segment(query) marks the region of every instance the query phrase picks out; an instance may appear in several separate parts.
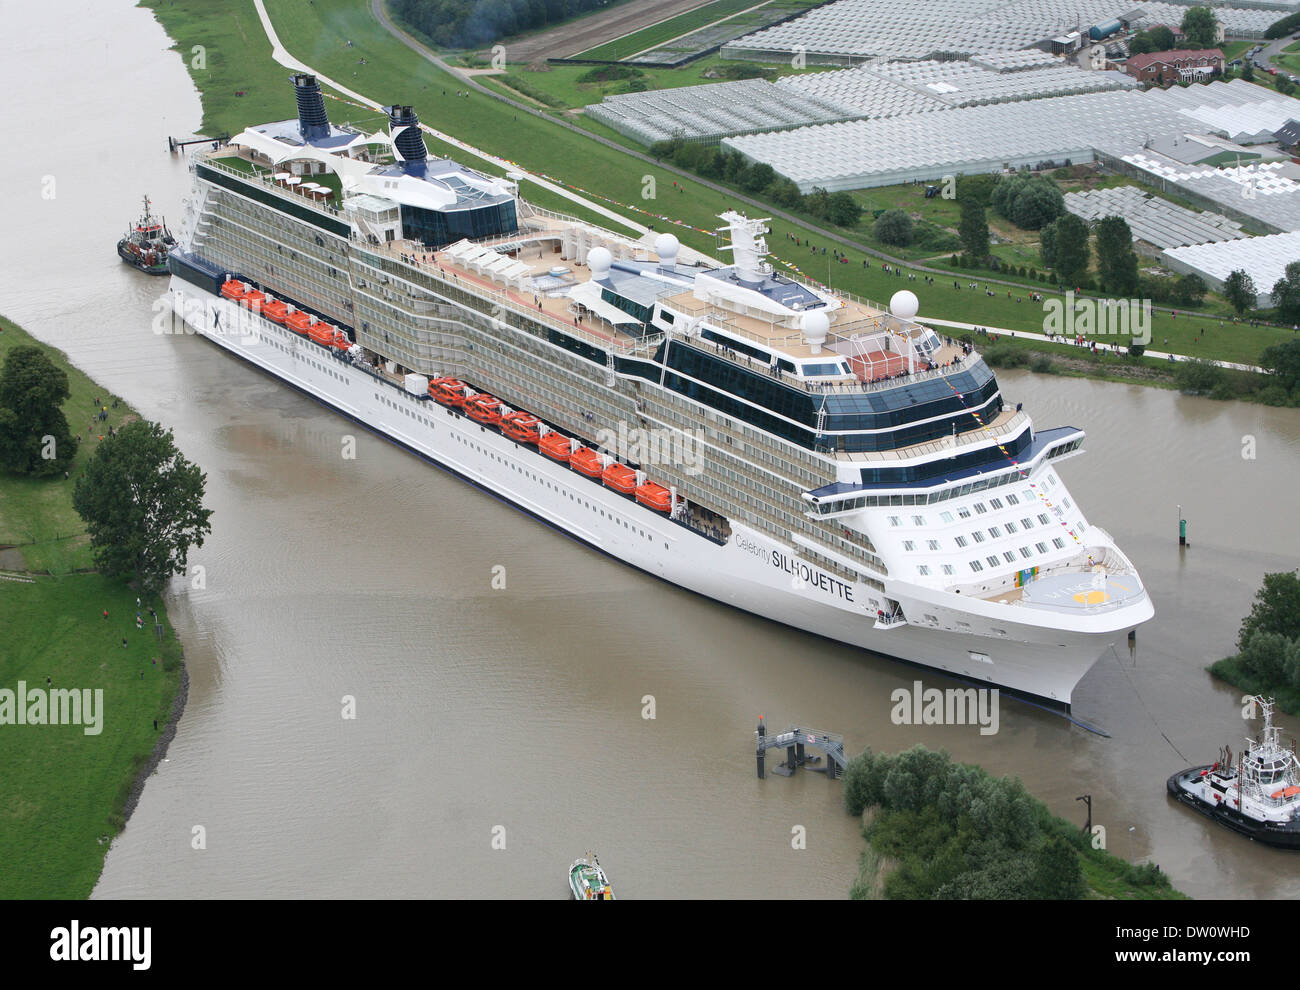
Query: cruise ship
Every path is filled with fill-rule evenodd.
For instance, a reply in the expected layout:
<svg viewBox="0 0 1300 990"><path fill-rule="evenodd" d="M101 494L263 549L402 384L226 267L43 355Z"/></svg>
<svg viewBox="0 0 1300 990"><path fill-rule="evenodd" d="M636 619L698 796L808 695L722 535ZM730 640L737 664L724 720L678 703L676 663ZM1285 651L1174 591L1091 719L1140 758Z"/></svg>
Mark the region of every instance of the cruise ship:
<svg viewBox="0 0 1300 990"><path fill-rule="evenodd" d="M1136 569L1103 528L1088 521L1068 490L1059 464L1080 451L1085 433L1069 426L1035 430L1027 411L1005 405L996 377L971 344L938 334L917 319L918 299L902 290L885 307L777 271L768 260L765 220L730 211L720 217L716 258L689 249L667 232L633 238L531 205L519 196L519 176L496 177L430 155L414 108L393 104L378 130L330 122L316 78L293 75L298 117L250 128L192 161L193 187L170 266L166 305L188 328L342 414L611 557L729 606L849 645L1068 710L1076 684L1104 652L1154 613Z"/></svg>

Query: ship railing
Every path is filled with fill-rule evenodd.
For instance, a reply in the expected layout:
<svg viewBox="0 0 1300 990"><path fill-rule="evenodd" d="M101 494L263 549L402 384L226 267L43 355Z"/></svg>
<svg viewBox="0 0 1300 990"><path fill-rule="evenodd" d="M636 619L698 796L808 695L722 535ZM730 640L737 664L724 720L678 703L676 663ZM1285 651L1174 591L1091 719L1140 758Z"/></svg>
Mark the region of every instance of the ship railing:
<svg viewBox="0 0 1300 990"><path fill-rule="evenodd" d="M401 251L390 243L373 244L354 234L353 241L366 252L376 257L385 271L400 278L416 273L433 282L474 296L488 305L475 308L490 315L494 312L508 311L535 323L557 330L602 349L613 349L624 355L645 351L652 340L655 345L662 339L662 334L640 339L620 339L602 334L584 327L575 321L562 320L540 309L535 309L512 299L506 291L484 284L479 280L461 276L433 262L426 263L407 253L407 260L403 260Z"/></svg>
<svg viewBox="0 0 1300 990"><path fill-rule="evenodd" d="M228 166L216 159L202 159L203 165L226 173L243 181L254 181L276 194L294 203L301 204L330 216L337 217L341 215L341 209L290 191L283 187L276 185L269 172L248 172Z"/></svg>

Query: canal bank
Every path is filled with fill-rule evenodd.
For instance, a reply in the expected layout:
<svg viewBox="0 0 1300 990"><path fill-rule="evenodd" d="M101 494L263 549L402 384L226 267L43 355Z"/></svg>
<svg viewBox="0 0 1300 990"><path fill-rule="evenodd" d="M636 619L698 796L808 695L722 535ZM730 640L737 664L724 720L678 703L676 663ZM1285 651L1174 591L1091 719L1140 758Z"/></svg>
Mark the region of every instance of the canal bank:
<svg viewBox="0 0 1300 990"><path fill-rule="evenodd" d="M0 472L0 691L0 738L4 739L5 773L0 779L0 807L6 808L6 826L0 834L0 898L88 898L112 843L126 826L149 777L165 757L185 706L189 683L181 649L161 600L143 599L124 582L94 572L85 529L72 507L72 487L104 434L137 417L133 409L74 367L62 352L41 344L18 326L0 316L0 366L15 347L35 344L69 377L70 395L62 408L81 444L67 477L33 478Z"/></svg>

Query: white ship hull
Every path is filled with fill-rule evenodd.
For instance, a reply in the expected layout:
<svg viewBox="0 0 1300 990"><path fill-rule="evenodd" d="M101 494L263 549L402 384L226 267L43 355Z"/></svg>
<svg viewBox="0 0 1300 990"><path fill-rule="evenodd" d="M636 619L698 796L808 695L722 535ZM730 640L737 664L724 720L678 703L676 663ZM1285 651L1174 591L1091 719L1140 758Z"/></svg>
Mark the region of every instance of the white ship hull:
<svg viewBox="0 0 1300 990"><path fill-rule="evenodd" d="M969 611L976 601L954 610L913 586L887 584L888 594L901 604L904 614L937 613L945 626L963 622L960 632L905 623L880 629L872 599L881 595L863 583L849 582L797 559L797 549L733 521L731 538L722 546L459 414L406 393L331 354L322 347L173 276L168 291L173 309L195 332L356 421L600 551L676 585L774 621L876 653L983 684L994 685L1067 709L1076 683L1111 645L1123 641L1127 629L1149 616L1132 616L1120 629L1101 615L1089 627L1065 630L1044 621L1022 623ZM225 326L253 332L225 333Z"/></svg>

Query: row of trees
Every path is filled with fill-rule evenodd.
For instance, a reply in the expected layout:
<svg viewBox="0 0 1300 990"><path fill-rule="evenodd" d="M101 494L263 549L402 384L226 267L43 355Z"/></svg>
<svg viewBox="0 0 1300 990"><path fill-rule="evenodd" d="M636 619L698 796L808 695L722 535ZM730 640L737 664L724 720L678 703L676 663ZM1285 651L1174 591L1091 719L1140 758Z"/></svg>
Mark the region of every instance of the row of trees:
<svg viewBox="0 0 1300 990"><path fill-rule="evenodd" d="M1293 261L1285 267L1283 276L1275 282L1270 294L1280 320L1294 324L1300 323L1300 261ZM1245 269L1239 269L1231 272L1224 281L1223 295L1239 316L1257 307L1258 291L1253 279Z"/></svg>
<svg viewBox="0 0 1300 990"><path fill-rule="evenodd" d="M73 507L85 522L96 565L103 574L133 579L142 590L157 592L173 574L183 573L190 546L202 546L211 512L202 506L206 476L177 450L171 432L150 421L134 420L103 440L77 479L73 493ZM0 470L33 477L49 477L68 471L78 450L78 440L71 435L62 405L70 396L68 375L39 347L23 345L10 350L0 371Z"/></svg>
<svg viewBox="0 0 1300 990"><path fill-rule="evenodd" d="M706 178L729 183L752 195L759 196L783 208L801 211L840 227L853 228L859 223L862 213L861 205L847 192L830 193L819 186L805 196L792 180L777 175L769 163L751 162L738 152L731 152L719 146L687 141L674 138L653 144L649 150L656 159L667 160Z"/></svg>
<svg viewBox="0 0 1300 990"><path fill-rule="evenodd" d="M391 0L392 9L397 17L441 46L460 48L482 45L524 31L562 22L575 16L607 5L610 0Z"/></svg>

